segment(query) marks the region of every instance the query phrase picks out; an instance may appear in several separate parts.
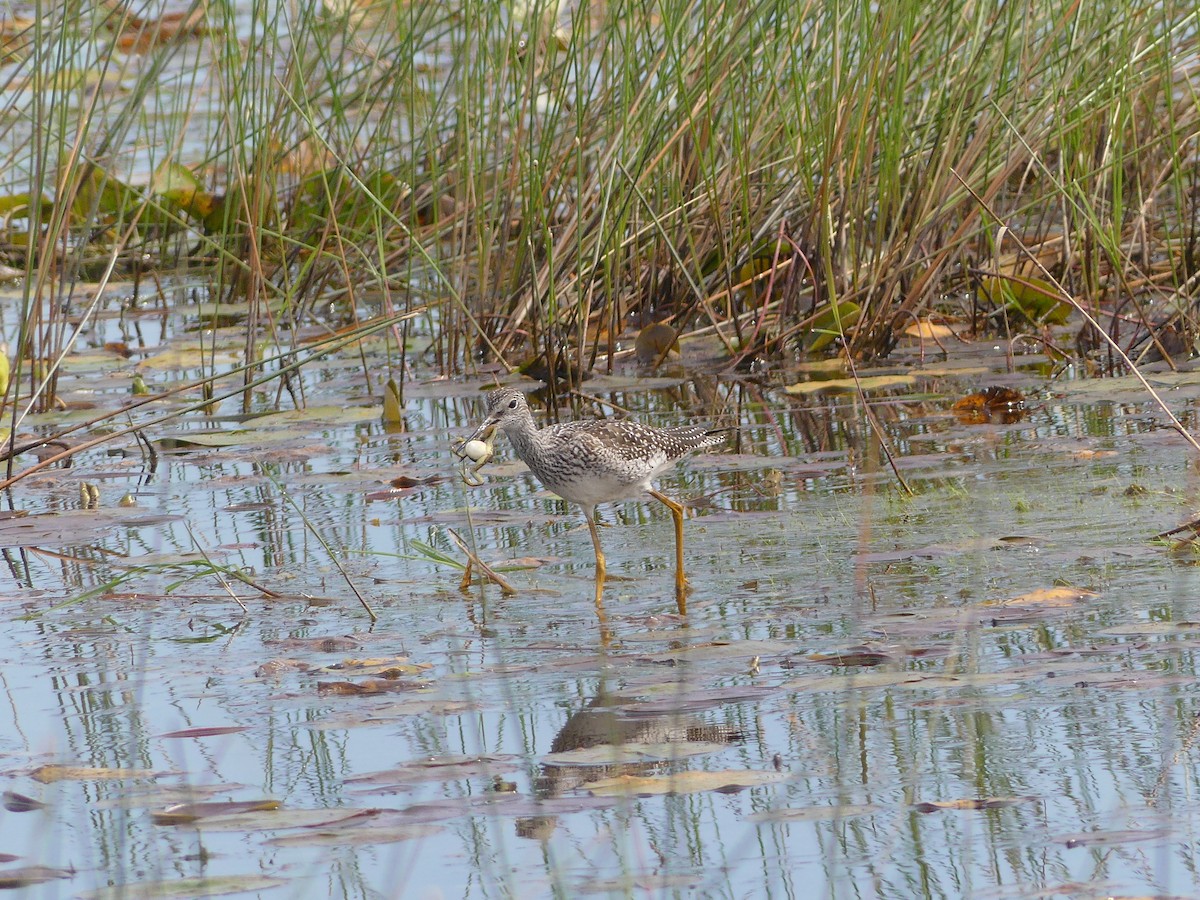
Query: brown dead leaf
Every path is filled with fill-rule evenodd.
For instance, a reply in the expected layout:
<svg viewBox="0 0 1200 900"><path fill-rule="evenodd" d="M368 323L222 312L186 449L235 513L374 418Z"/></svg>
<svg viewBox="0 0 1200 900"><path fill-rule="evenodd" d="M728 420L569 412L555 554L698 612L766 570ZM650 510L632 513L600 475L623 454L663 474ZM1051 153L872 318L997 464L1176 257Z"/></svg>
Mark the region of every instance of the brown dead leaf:
<svg viewBox="0 0 1200 900"><path fill-rule="evenodd" d="M364 811L360 809L340 807L336 808L307 808L301 809L289 808L221 814L200 819L195 822L196 827L207 833L233 832L254 833L300 828L328 826L360 817Z"/></svg>
<svg viewBox="0 0 1200 900"><path fill-rule="evenodd" d="M359 675L374 675L381 678L394 679L407 675L416 675L429 670L433 666L428 663L411 663L407 657L391 657L389 658L347 659L339 663L332 664L322 669L321 672L333 671L348 672Z"/></svg>
<svg viewBox="0 0 1200 900"><path fill-rule="evenodd" d="M507 570L514 569L535 569L552 562L558 561L554 558L525 556L527 557L506 558L503 562L503 569Z"/></svg>
<svg viewBox="0 0 1200 900"><path fill-rule="evenodd" d="M1015 597L1002 600L985 601L983 605L989 607L1023 607L1068 608L1082 601L1098 596L1097 593L1086 589L1070 587L1054 587L1056 588L1040 589Z"/></svg>
<svg viewBox="0 0 1200 900"><path fill-rule="evenodd" d="M643 328L638 334L635 340L635 355L640 366L657 366L672 353L678 354L678 335L674 327L664 322L658 322Z"/></svg>
<svg viewBox="0 0 1200 900"><path fill-rule="evenodd" d="M44 808L46 804L25 795L10 791L5 791L2 796L3 808L8 811L13 812L26 812L33 811Z"/></svg>
<svg viewBox="0 0 1200 900"><path fill-rule="evenodd" d="M1006 387L992 386L982 391L971 394L956 401L951 408L957 419L964 424L985 424L989 423L1010 424L1020 420L1025 414L1025 398L1020 392Z"/></svg>
<svg viewBox="0 0 1200 900"><path fill-rule="evenodd" d="M167 13L155 20L149 20L130 15L126 20L124 29L116 40L116 46L125 52L145 53L178 37L194 37L206 33L204 5L199 5L188 11Z"/></svg>
<svg viewBox="0 0 1200 900"><path fill-rule="evenodd" d="M0 872L0 890L8 890L21 888L44 883L54 880L73 877L75 872L71 870L59 869L34 865Z"/></svg>
<svg viewBox="0 0 1200 900"><path fill-rule="evenodd" d="M200 727L165 733L158 736L161 738L199 738L238 733L248 730L250 726L212 726L210 727Z"/></svg>
<svg viewBox="0 0 1200 900"><path fill-rule="evenodd" d="M401 475L392 479L388 482L391 487L400 490L406 490L419 487L437 484L443 481L443 477L435 475L420 478L407 475Z"/></svg>
<svg viewBox="0 0 1200 900"><path fill-rule="evenodd" d="M843 667L850 666L874 666L894 661L894 657L886 651L863 646L859 646L825 653L816 653L810 654L804 658L810 662Z"/></svg>
<svg viewBox="0 0 1200 900"><path fill-rule="evenodd" d="M17 15L10 15L6 9L6 15L0 18L0 38L7 40L15 36L22 36L33 30L36 24L35 19Z"/></svg>
<svg viewBox="0 0 1200 900"><path fill-rule="evenodd" d="M12 15L12 7L5 10L7 14L0 18L0 57L6 62L14 62L17 58L26 56L31 44L31 39L35 32L35 19Z"/></svg>
<svg viewBox="0 0 1200 900"><path fill-rule="evenodd" d="M862 377L857 379L849 378L816 381L798 382L784 387L785 392L794 395L853 393L860 390L866 392L901 387L912 387L915 383L915 376L898 374Z"/></svg>
<svg viewBox="0 0 1200 900"><path fill-rule="evenodd" d="M307 672L316 666L312 663L299 660L283 658L266 661L254 672L257 677L273 677L290 672Z"/></svg>
<svg viewBox="0 0 1200 900"><path fill-rule="evenodd" d="M902 330L905 336L939 340L952 337L956 334L951 328L943 324L936 323L929 319L921 319Z"/></svg>
<svg viewBox="0 0 1200 900"><path fill-rule="evenodd" d="M114 780L158 777L159 773L151 770L126 768L80 767L63 765L46 765L37 768L29 774L35 780L44 784L67 780Z"/></svg>
<svg viewBox="0 0 1200 900"><path fill-rule="evenodd" d="M330 150L326 142L309 137L305 137L293 147L283 151L280 155L280 173L303 177L335 169L340 162L339 158Z"/></svg>

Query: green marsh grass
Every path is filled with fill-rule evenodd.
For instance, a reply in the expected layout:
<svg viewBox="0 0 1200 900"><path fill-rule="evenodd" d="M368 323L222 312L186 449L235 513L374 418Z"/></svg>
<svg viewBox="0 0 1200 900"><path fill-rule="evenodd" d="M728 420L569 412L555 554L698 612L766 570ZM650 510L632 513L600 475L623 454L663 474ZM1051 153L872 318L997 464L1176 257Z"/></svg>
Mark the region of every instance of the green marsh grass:
<svg viewBox="0 0 1200 900"><path fill-rule="evenodd" d="M1019 248L1001 239L1006 225L1107 329L1116 311L1136 325L1119 333L1127 344L1167 323L1192 335L1197 251L1197 12L1187 4L1102 2L1071 7L783 2L516 4L211 4L184 28L157 6L69 4L13 21L6 36L4 157L7 261L26 272L12 387L14 417L53 405L55 364L73 346L107 280L137 276L157 303L169 303L164 282L197 281L217 303L247 302L243 409L249 412L262 356L295 351L303 327L345 328L380 315L425 314L394 332L393 370L405 367L408 335L426 336L423 363L448 374L499 361L557 372L571 388L583 369L610 365L621 332L665 319L681 332L715 332L730 360L847 348L860 358L886 356L901 330L932 311L986 328L1024 314L1021 283L1036 278ZM154 185L170 165L191 169L206 205L188 206ZM979 306L1007 302L1006 316L979 318Z"/></svg>

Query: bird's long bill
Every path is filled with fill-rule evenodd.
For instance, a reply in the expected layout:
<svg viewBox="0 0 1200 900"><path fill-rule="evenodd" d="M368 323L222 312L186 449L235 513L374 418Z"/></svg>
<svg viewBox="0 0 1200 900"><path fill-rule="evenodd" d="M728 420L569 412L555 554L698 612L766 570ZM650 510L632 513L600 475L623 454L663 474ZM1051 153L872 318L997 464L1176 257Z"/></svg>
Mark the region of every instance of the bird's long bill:
<svg viewBox="0 0 1200 900"><path fill-rule="evenodd" d="M478 440L488 443L496 430L496 423L490 415L468 436L463 440L466 442L473 440Z"/></svg>

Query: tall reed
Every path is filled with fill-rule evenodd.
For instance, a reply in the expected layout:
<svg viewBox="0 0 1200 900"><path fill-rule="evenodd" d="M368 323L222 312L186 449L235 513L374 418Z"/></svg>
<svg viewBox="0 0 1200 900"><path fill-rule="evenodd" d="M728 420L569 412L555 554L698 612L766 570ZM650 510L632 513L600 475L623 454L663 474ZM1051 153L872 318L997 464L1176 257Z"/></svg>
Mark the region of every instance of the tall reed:
<svg viewBox="0 0 1200 900"><path fill-rule="evenodd" d="M1008 302L1021 291L988 289L1028 281L1031 270L1000 227L1015 231L1074 295L1103 317L1117 308L1152 329L1168 318L1192 330L1197 250L1197 12L1187 4L1104 2L1055 9L1042 4L808 3L791 0L585 3L567 11L552 2L286 5L253 0L196 7L186 28L118 4L59 6L9 36L4 135L8 257L28 271L18 354L18 388L27 398L52 396L54 365L79 333L80 284L148 268L162 277L204 278L215 300L251 302L244 355L294 347L300 325L336 326L423 307L430 360L447 373L495 360L557 373L569 383L616 348L619 334L654 321L714 330L731 359L841 345L861 356L886 355L900 330L930 310L963 315L980 302ZM170 164L194 170L204 204L182 204L153 180ZM816 341L814 329L838 332L838 342Z"/></svg>

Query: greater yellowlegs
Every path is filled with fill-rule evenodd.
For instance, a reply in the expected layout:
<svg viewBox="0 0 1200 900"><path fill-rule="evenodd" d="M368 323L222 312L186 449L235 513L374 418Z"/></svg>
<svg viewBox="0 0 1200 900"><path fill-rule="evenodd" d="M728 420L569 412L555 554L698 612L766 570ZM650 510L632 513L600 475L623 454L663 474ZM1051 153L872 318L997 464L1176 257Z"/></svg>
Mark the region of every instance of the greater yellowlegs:
<svg viewBox="0 0 1200 900"><path fill-rule="evenodd" d="M599 503L640 498L647 494L668 506L674 521L676 548L676 598L680 614L686 614L686 580L684 574L683 506L653 488L651 480L669 466L695 450L720 444L724 437L701 425L686 425L660 429L628 420L594 419L555 424L538 429L523 392L513 388L499 388L487 394L487 416L466 441L483 441L489 448L495 431L504 431L519 458L548 490L583 507L594 547L596 562L596 600L600 601L607 567L596 526L595 511Z"/></svg>

